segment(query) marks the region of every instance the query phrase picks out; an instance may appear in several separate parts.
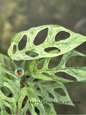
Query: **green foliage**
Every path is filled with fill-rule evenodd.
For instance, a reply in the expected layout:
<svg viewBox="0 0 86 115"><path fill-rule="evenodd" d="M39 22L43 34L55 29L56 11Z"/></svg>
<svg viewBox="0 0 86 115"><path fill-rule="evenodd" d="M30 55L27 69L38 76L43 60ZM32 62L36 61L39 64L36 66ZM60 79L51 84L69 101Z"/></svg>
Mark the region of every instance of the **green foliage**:
<svg viewBox="0 0 86 115"><path fill-rule="evenodd" d="M0 113L1 115L8 114L9 114L7 109L6 111L6 107L9 107L10 110L12 115L16 114L17 112L17 106L18 108L18 114L21 115L25 115L29 108L29 112L33 115L37 115L37 114L35 110L36 107L39 111L40 115L49 115L51 114L56 115L56 113L53 106L53 103L56 103L70 105L74 106L63 83L74 82L86 82L86 67L66 67L66 62L67 64L68 59L74 56L81 56L86 57L86 55L83 54L75 50L74 49L78 46L86 41L86 37L79 34L77 34L63 27L56 25L43 25L45 26L34 27L26 31L21 32L17 34L12 38L10 48L9 46L8 53L9 57L0 54L0 109L1 107ZM47 27L48 29L48 33L46 38L44 42L39 45L34 45L34 40L38 33L39 32ZM21 78L17 77L10 66L13 65L15 69L18 67L14 62L13 60L17 60L18 61L23 60L21 66L25 71L25 75ZM63 55L61 60L57 66L53 68L49 69L49 63L51 59L55 57L62 55ZM67 39L58 41L55 41L55 37L60 31L64 31L69 33L70 35ZM20 51L18 46L20 41L25 34L27 37L27 42L25 48L21 49ZM76 80L63 78L55 74L60 72L64 72L76 79ZM62 95L55 90L61 88L65 95ZM28 99L25 105L22 108L22 105L24 102L25 97L29 98ZM8 69L4 63L4 59L6 59L9 66ZM53 47L56 48L47 52L45 49L51 48ZM14 50L14 46L16 46L16 51L14 54L13 48ZM39 68L38 65L40 64L44 65L43 66ZM28 80L23 80L26 78ZM28 54L25 52L29 52ZM10 94L12 94L11 98ZM27 68L26 66L27 63Z"/></svg>

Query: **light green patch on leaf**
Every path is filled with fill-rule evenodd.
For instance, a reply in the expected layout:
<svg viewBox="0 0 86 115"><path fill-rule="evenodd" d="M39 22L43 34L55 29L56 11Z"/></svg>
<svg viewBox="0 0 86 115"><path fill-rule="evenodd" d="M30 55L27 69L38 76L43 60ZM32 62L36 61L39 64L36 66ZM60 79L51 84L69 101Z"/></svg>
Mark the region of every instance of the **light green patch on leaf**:
<svg viewBox="0 0 86 115"><path fill-rule="evenodd" d="M40 115L48 115L53 114L51 115L56 115L56 113L53 106L53 103L56 103L70 105L74 106L63 83L74 82L86 82L86 66L82 67L66 67L66 62L67 64L68 59L74 56L81 56L86 57L86 55L85 55L74 50L75 48L86 41L86 36L81 35L77 33L75 33L65 28L58 25L43 25L45 26L34 27L26 31L23 31L17 34L12 38L10 47L9 47L8 51L9 59L7 56L0 54L0 110L1 108L0 113L1 115L8 114L5 107L9 107L11 111L11 114L13 115L17 113L17 109L16 105L18 101L18 114L22 115L26 115L27 110L29 109L29 112L33 115L37 115L35 109L36 107L39 111ZM22 78L18 78L15 74L13 70L12 72L10 66L12 63L14 67L16 70L17 66L13 61L14 60L23 60L22 65L21 63L21 68L23 68L25 72L25 74ZM34 42L35 38L40 31L47 28L48 28L48 31L47 36L44 42L39 45L35 45ZM52 58L62 55L63 55L61 60L57 66L51 69L50 70L48 66ZM55 41L55 36L62 31L69 33L71 35L66 39L58 41ZM19 50L18 46L20 41L23 37L25 34L27 37L27 42L25 48L21 50ZM63 72L67 74L76 79L77 80L70 79L66 79L58 75L55 74L60 72ZM55 89L60 89L58 88L62 89L65 94L66 95L61 95L57 90L57 93ZM27 95L28 99L24 107L22 109L22 105L24 100ZM45 48L53 48L51 47L57 48L57 49L47 52L46 52ZM4 59L8 60L7 61L8 67L5 66ZM44 65L40 68L38 68L38 64L39 64L41 63ZM16 47L16 51L14 54L13 49L15 45ZM25 77L29 80L26 81L22 81ZM10 93L13 93L12 97L8 97ZM26 52L30 52L27 55ZM48 83L49 80L49 84L44 83L46 82ZM26 66L27 63L27 68Z"/></svg>
<svg viewBox="0 0 86 115"><path fill-rule="evenodd" d="M26 31L23 31L17 34L13 37L11 41L11 45L8 50L8 54L12 60L32 60L41 58L45 58L58 56L68 52L72 50L81 44L86 41L86 37L77 33L75 33L63 27L56 25L43 25L45 26L34 27ZM36 46L33 42L34 42L34 40L38 33L39 32L44 29L45 29L48 28L48 32L47 36L45 40L42 44ZM69 33L70 35L70 37L64 40L57 41L56 43L55 38L56 34L62 31L64 31ZM27 37L27 41L26 46L24 49L20 50L18 48L19 41L21 40L24 35L28 36ZM53 53L46 52L45 49L50 47L54 47L57 48L57 52ZM17 53L13 54L13 48L15 44L17 48L16 47L16 52ZM32 53L33 53L33 52L39 55L35 55L35 57L31 56L31 54ZM29 55L24 54L28 51L32 52Z"/></svg>
<svg viewBox="0 0 86 115"><path fill-rule="evenodd" d="M15 76L13 71L8 70L8 68L1 63L0 62L0 107L1 109L0 114L2 115L6 115L4 114L8 115L8 114L5 108L8 107L10 108L11 112L12 115L16 114L16 110L17 112L16 107L16 102L17 102L20 95L20 79ZM6 90L4 89L8 88L10 92L9 92L6 93ZM12 96L13 97L9 97L9 95L11 92ZM3 88L3 90L2 92L1 88Z"/></svg>
<svg viewBox="0 0 86 115"><path fill-rule="evenodd" d="M69 52L64 54L61 60L57 66L51 69L48 68L49 63L52 58L47 58L43 59L33 60L29 66L28 70L27 68L27 73L29 69L29 72L30 76L34 77L36 79L40 79L48 81L51 80L49 81L55 80L53 81L58 81L66 83L69 82L84 82L82 81L86 80L86 67L67 67L64 65L68 62L67 61L70 57L77 56L82 56L86 57L85 55L78 52L74 50L73 50ZM70 76L75 78L77 80L72 80L63 78L60 76L55 75L56 73L60 73L58 72L64 72L70 75ZM39 63L43 63L43 67L40 69L37 68L37 67Z"/></svg>
<svg viewBox="0 0 86 115"><path fill-rule="evenodd" d="M23 114L25 115L27 110L29 109L30 113L36 115L37 115L35 111L35 106L39 111L40 115L44 115L44 114L48 115L53 114L51 115L56 115L56 113L53 106L53 103L57 103L69 105L75 106L74 105L69 97L69 96L65 87L63 84L64 83L58 82L56 82L52 84L52 82L51 80L51 84L47 85L46 84L45 81L39 80L41 81L36 81L32 82L34 81L29 82L29 80L26 82L29 87L27 87L29 88L25 87L22 89L21 90L21 96L18 102L19 114L23 115ZM61 88L64 92L65 94L64 96L59 94L59 93L54 90L55 89L57 88ZM28 99L25 106L23 107L25 108L20 108L22 107L22 103L26 95L27 97L28 95ZM53 95L54 98L50 97L49 93ZM44 82L45 84L41 84Z"/></svg>

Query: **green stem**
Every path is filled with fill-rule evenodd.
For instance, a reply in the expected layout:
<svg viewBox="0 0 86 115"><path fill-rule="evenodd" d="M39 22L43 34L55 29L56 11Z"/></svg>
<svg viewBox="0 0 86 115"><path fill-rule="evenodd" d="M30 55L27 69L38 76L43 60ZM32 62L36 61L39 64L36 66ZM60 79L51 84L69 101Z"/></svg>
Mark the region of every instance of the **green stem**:
<svg viewBox="0 0 86 115"><path fill-rule="evenodd" d="M10 68L9 66L10 72L12 70L11 65L11 57L10 60Z"/></svg>

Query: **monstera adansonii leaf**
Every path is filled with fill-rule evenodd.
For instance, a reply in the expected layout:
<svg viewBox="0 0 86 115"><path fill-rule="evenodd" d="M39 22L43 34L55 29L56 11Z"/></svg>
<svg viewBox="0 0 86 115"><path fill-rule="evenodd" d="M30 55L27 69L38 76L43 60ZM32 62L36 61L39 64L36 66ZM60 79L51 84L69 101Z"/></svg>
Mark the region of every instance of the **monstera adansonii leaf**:
<svg viewBox="0 0 86 115"><path fill-rule="evenodd" d="M70 105L74 106L63 83L74 82L86 82L86 67L66 67L66 62L67 64L68 59L74 56L81 56L86 57L86 55L83 54L75 50L74 49L78 46L86 41L86 37L81 35L77 33L75 33L63 27L56 25L43 25L45 26L34 27L26 31L21 32L17 34L12 38L11 43L11 44L8 50L8 54L10 58L5 58L8 60L8 64L10 64L10 59L12 64L13 62L14 67L17 68L13 61L14 60L18 61L23 60L21 67L25 70L25 74L24 77L18 78L13 71L8 69L7 67L3 65L3 60L1 57L0 62L0 89L1 87L0 94L1 97L0 100L1 115L3 115L7 112L5 107L9 107L12 115L14 115L16 112L20 114L18 115L26 115L27 111L33 115L37 115L36 109L38 109L40 115L49 115L51 114L56 115L56 113L53 106L53 103L58 103L63 104ZM44 42L39 45L35 45L34 42L35 38L39 32L48 27L48 31L47 36ZM59 63L56 67L50 69L49 66L50 60L61 55L63 55L60 62ZM66 39L58 41L55 41L55 36L62 31L69 33L71 35ZM25 34L27 37L27 42L25 47L21 50L19 50L19 46L18 48L19 43L23 37ZM57 73L62 72L63 72L69 75L75 79L76 80L70 79L66 79L61 76ZM58 92L58 88L64 92L64 96ZM56 49L47 52L46 49L51 48L55 47L54 48ZM43 64L42 68L38 68L38 64ZM14 50L14 46L16 46L16 51L14 54L13 48ZM29 79L25 81L22 80L26 77ZM11 93L13 93L12 94L11 98L7 95ZM27 96L27 102L23 105L26 98ZM9 91L5 88L3 87L8 87ZM27 63L27 68L25 67L26 65ZM17 112L17 108L18 108L18 112ZM0 56L4 57L1 55L0 55ZM26 53L29 52L28 54ZM5 91L3 90L6 89Z"/></svg>
<svg viewBox="0 0 86 115"><path fill-rule="evenodd" d="M9 107L9 111L10 110L12 115L16 114L17 110L16 108L16 104L18 100L18 99L20 96L20 79L15 76L14 72L9 70L6 66L1 63L0 64L0 115L6 115L4 114L9 115L7 110Z"/></svg>
<svg viewBox="0 0 86 115"><path fill-rule="evenodd" d="M46 25L44 26L34 27L26 31L21 32L17 34L13 37L11 41L11 45L8 50L8 54L12 60L31 60L48 57L53 57L61 55L72 50L81 44L86 41L86 37L79 34L77 34L63 27L56 25ZM34 45L33 41L34 43L35 38L40 31L44 29L45 29L48 28L48 32L47 36L45 40L42 44L38 45ZM65 40L55 41L55 37L59 32L63 31L64 31L70 34L70 36L66 39ZM25 34L27 37L27 42L25 48L21 50L19 50L18 45L21 39L22 39ZM56 48L56 52L52 53L46 52L47 47L48 48L52 48L52 47ZM29 54L34 53L35 55L36 56L32 55L27 55L27 51L31 53ZM16 51L17 52L13 53L13 49L15 45L16 47Z"/></svg>

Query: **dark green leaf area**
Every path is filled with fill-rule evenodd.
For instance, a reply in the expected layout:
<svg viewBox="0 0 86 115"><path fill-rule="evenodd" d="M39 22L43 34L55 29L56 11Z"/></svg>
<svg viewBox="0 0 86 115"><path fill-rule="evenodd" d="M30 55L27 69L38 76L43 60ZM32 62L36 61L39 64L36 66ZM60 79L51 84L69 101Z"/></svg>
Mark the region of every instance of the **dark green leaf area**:
<svg viewBox="0 0 86 115"><path fill-rule="evenodd" d="M64 31L61 31L58 33L57 34L55 37L55 41L58 41L66 39L70 37L70 34L69 33Z"/></svg>

